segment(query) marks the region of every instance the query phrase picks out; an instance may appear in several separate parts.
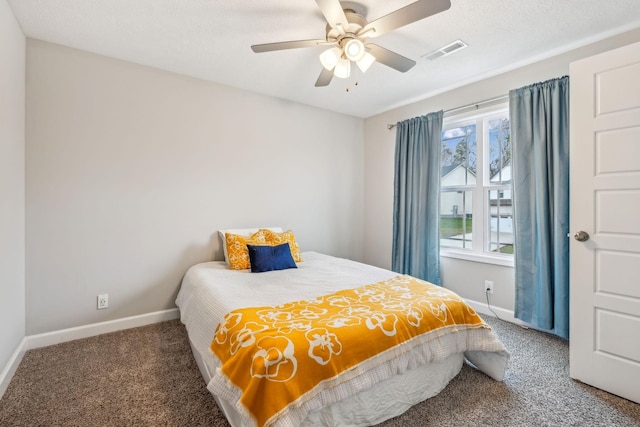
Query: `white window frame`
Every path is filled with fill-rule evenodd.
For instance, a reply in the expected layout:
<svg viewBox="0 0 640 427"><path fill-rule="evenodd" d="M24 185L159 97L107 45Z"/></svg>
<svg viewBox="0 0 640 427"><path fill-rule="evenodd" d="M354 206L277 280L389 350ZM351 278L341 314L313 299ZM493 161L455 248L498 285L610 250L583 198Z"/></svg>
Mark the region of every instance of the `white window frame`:
<svg viewBox="0 0 640 427"><path fill-rule="evenodd" d="M472 241L472 249L463 249L444 247L440 247L440 256L490 264L513 267L514 263L514 255L492 252L488 251L490 231L490 224L488 220L490 213L489 191L512 189L509 184L490 185L488 171L485 171L485 159L489 157L489 144L484 143L488 136L489 129L484 123L496 118L508 116L508 101L494 106L480 108L471 112L456 114L443 119L443 131L454 128L474 123L476 124L476 140L477 160L476 165L477 171L476 184L467 186L457 186L461 190L471 191L472 197L473 226Z"/></svg>

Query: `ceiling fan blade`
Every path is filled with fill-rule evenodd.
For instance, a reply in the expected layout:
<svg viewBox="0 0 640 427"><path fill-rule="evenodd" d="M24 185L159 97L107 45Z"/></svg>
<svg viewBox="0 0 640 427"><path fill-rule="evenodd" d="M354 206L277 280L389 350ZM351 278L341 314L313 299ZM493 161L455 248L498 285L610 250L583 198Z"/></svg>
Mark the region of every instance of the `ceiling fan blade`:
<svg viewBox="0 0 640 427"><path fill-rule="evenodd" d="M331 28L335 28L340 23L345 30L349 24L344 12L342 6L338 0L316 0L317 5L318 5Z"/></svg>
<svg viewBox="0 0 640 427"><path fill-rule="evenodd" d="M379 36L383 34L433 15L444 11L450 8L451 4L450 0L419 0L369 23L360 30L359 35L369 31L366 36L370 38Z"/></svg>
<svg viewBox="0 0 640 427"><path fill-rule="evenodd" d="M304 40L290 41L271 43L252 45L251 48L254 52L258 53L290 49L310 47L315 47L327 43L326 40L318 39L313 40Z"/></svg>
<svg viewBox="0 0 640 427"><path fill-rule="evenodd" d="M332 79L333 75L333 70L328 70L322 67L322 71L319 76L315 84L315 87L321 87L328 86Z"/></svg>
<svg viewBox="0 0 640 427"><path fill-rule="evenodd" d="M377 62L379 62L400 72L405 72L415 66L416 62L399 54L374 44L367 44L366 47L375 58Z"/></svg>

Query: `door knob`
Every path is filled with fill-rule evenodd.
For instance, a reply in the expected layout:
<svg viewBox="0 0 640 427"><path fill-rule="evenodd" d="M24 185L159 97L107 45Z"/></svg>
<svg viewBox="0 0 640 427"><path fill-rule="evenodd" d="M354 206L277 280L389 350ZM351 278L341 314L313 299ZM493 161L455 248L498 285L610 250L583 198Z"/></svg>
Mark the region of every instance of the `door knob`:
<svg viewBox="0 0 640 427"><path fill-rule="evenodd" d="M582 242L587 241L589 238L590 237L588 233L584 231L579 231L574 234L575 241L576 240Z"/></svg>

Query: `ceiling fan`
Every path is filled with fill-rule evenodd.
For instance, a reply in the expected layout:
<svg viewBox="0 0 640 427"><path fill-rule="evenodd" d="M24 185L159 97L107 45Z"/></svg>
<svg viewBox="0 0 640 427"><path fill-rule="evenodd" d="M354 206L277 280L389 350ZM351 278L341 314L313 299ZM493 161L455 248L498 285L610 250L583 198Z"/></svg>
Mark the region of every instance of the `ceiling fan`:
<svg viewBox="0 0 640 427"><path fill-rule="evenodd" d="M261 44L251 46L252 50L257 53L308 47L329 46L319 57L323 68L315 84L316 87L328 86L334 76L341 78L348 78L351 70L351 63L354 62L363 73L376 61L401 72L406 72L414 66L416 62L399 54L372 43L368 43L367 39L376 37L401 27L449 9L451 5L450 0L419 0L373 21L369 22L362 16L350 8L342 6L338 0L315 0L327 22L325 40L319 39L290 41Z"/></svg>

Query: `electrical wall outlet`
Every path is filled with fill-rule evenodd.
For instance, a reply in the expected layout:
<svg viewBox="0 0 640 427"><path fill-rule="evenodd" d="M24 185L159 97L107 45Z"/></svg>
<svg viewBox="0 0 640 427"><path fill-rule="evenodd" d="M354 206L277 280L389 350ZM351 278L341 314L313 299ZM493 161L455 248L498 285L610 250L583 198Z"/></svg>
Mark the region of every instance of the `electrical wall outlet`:
<svg viewBox="0 0 640 427"><path fill-rule="evenodd" d="M485 280L484 285L484 292L486 293L493 294L493 281L487 280Z"/></svg>
<svg viewBox="0 0 640 427"><path fill-rule="evenodd" d="M108 308L108 294L99 294L97 298L97 309L104 309Z"/></svg>

